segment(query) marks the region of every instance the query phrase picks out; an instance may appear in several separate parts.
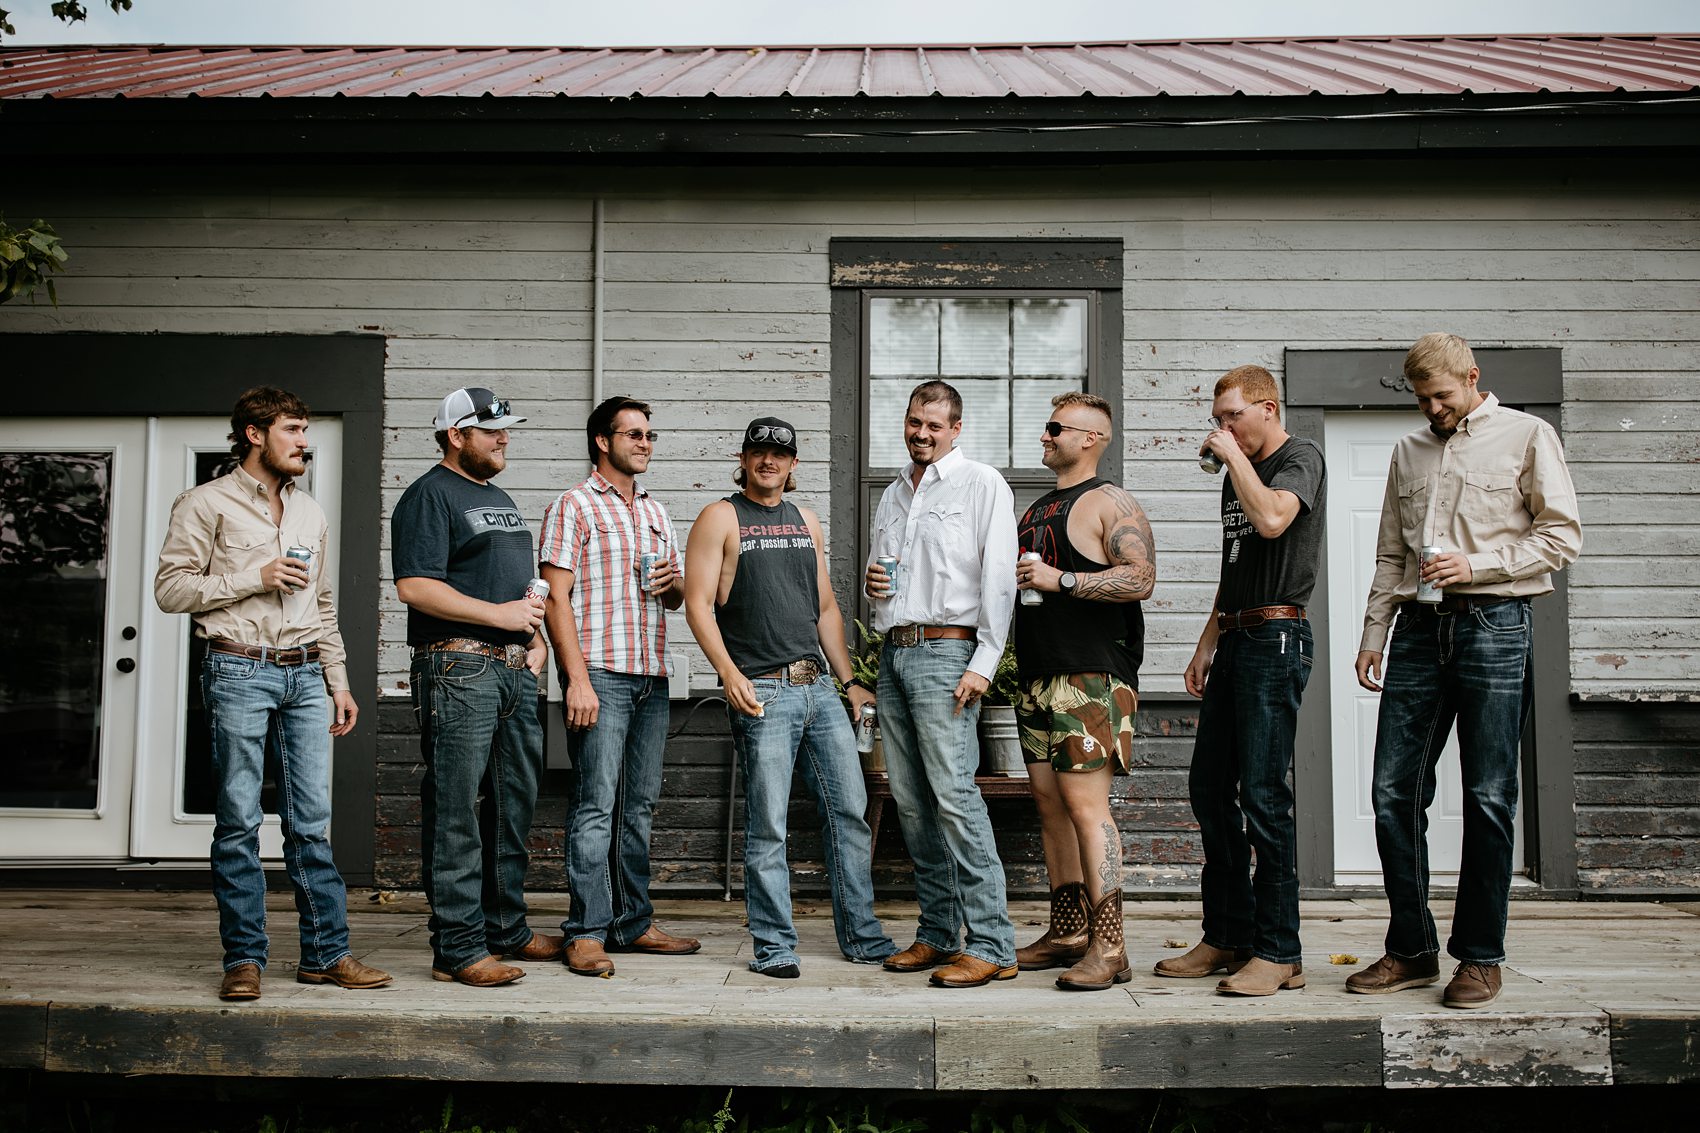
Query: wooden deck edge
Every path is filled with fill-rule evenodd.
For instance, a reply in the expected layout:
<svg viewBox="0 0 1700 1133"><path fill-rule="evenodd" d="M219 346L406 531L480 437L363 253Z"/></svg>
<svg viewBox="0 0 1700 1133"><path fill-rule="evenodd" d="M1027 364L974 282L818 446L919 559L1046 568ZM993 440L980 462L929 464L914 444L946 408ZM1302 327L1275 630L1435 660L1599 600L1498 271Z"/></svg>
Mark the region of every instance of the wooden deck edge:
<svg viewBox="0 0 1700 1133"><path fill-rule="evenodd" d="M0 1067L11 1069L40 1069L45 1067L47 1030L50 1004L40 1001L26 1001L14 1003L0 1003Z"/></svg>
<svg viewBox="0 0 1700 1133"><path fill-rule="evenodd" d="M1384 1016L1381 1020L1385 1083L1389 1088L1497 1085L1610 1085L1615 1081L1609 1019L1604 1011L1584 1010L1534 1013L1494 1012Z"/></svg>
<svg viewBox="0 0 1700 1133"><path fill-rule="evenodd" d="M1620 1084L1683 1084L1700 1082L1700 1018L1690 1012L1666 1012L1654 1010L1609 1010L1614 1081Z"/></svg>

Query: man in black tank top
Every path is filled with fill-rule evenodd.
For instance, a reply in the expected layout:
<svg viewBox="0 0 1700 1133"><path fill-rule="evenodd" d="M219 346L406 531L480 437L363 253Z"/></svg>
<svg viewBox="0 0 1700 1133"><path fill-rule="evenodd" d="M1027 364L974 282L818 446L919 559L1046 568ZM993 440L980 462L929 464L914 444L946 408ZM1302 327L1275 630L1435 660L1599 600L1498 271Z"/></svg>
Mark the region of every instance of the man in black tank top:
<svg viewBox="0 0 1700 1133"><path fill-rule="evenodd" d="M1156 556L1148 520L1132 494L1096 475L1100 459L1112 441L1110 406L1102 397L1072 391L1053 398L1053 412L1041 436L1044 464L1057 475L1057 487L1028 508L1018 524L1020 560L1014 641L1022 689L1016 713L1032 792L1039 812L1051 897L1051 923L1040 939L1016 952L1022 970L1040 970L1072 964L1055 982L1063 990L1103 990L1132 978L1123 939L1121 835L1108 806L1114 768L1129 769L1144 631L1141 605L1154 588Z"/></svg>
<svg viewBox="0 0 1700 1133"><path fill-rule="evenodd" d="M1228 995L1263 996L1305 985L1300 950L1294 797L1289 782L1301 696L1310 674L1315 649L1304 609L1315 585L1324 533L1325 473L1322 451L1311 441L1290 436L1281 422L1278 387L1267 369L1242 365L1223 376L1214 387L1212 430L1203 445L1227 470L1221 496L1222 563L1218 595L1185 675L1187 690L1202 699L1188 788L1204 849L1202 941L1185 955L1157 963L1157 976L1196 978L1227 971L1217 990Z"/></svg>
<svg viewBox="0 0 1700 1133"><path fill-rule="evenodd" d="M815 513L784 500L798 463L795 430L778 418L759 418L747 426L735 481L743 491L707 507L692 526L688 542L685 604L688 623L726 690L731 731L746 783L745 884L747 919L756 946L751 970L782 979L800 975L798 939L792 919L786 821L794 770L800 760L804 781L817 800L838 948L851 962L880 963L897 949L872 911L871 834L865 818L866 794L851 728L830 674L845 682L854 712L873 702L873 692L854 682L841 614L828 577L820 524Z"/></svg>

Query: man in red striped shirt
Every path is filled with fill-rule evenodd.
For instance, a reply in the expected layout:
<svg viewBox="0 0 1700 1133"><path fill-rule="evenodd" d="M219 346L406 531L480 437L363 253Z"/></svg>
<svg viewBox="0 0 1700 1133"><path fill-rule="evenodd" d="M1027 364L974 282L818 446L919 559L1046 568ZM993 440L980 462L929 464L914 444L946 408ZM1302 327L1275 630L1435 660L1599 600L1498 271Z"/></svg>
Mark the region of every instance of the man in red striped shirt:
<svg viewBox="0 0 1700 1133"><path fill-rule="evenodd" d="M659 434L649 428L649 405L618 395L597 406L586 421L587 444L593 470L584 482L562 493L545 512L539 550L542 577L551 584L545 620L565 687L564 713L575 776L574 801L568 840L569 918L562 924L568 940L566 963L575 974L607 977L615 970L608 951L687 955L700 947L698 940L671 936L655 925L649 892L651 819L660 792L669 703L665 611L679 609L685 592L675 533L666 511L635 479L646 470ZM654 568L643 578L637 572L644 555L653 555Z"/></svg>

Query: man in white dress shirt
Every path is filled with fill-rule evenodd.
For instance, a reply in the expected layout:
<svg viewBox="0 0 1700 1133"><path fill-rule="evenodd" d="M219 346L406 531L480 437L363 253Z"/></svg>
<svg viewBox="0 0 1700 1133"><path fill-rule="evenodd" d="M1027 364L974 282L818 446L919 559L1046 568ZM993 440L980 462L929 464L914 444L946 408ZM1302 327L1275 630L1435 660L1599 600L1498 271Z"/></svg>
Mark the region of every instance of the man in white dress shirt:
<svg viewBox="0 0 1700 1133"><path fill-rule="evenodd" d="M874 602L874 626L886 636L880 664L878 701L887 769L906 844L914 862L915 889L921 910L915 943L883 964L889 971L912 972L935 968L930 981L939 987L972 987L1017 976L1013 929L1007 910L1004 873L985 804L973 780L980 756L977 735L979 705L1003 652L1015 599L1016 531L1012 492L996 470L968 458L953 446L962 429L960 394L944 381L927 381L912 391L903 430L910 462L883 494L876 516L865 591ZM895 581L877 561L884 556L898 560Z"/></svg>

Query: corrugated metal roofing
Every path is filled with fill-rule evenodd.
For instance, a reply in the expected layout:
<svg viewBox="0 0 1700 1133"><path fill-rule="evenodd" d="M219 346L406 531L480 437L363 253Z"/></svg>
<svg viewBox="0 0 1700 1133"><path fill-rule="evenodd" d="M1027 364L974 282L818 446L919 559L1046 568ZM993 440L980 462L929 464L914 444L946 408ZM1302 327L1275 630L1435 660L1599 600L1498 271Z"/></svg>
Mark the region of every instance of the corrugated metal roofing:
<svg viewBox="0 0 1700 1133"><path fill-rule="evenodd" d="M1477 94L1688 92L1700 87L1700 36L1552 36L1360 38L1112 43L1058 45L676 48L300 48L86 47L20 48L0 51L0 98L446 97L490 96L808 98L1026 97L1035 98L1256 95Z"/></svg>

